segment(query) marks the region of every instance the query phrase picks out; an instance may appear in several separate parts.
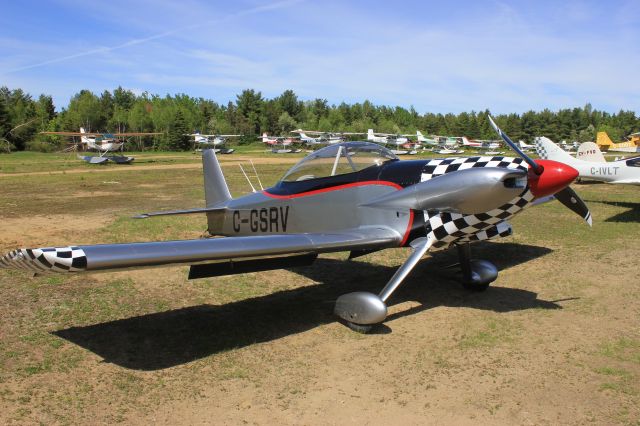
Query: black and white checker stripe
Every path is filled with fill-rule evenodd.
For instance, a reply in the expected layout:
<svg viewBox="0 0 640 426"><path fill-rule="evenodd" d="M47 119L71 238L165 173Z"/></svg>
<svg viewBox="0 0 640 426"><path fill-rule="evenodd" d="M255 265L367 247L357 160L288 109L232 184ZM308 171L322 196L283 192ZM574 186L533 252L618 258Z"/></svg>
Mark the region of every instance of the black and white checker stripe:
<svg viewBox="0 0 640 426"><path fill-rule="evenodd" d="M49 248L25 249L18 249L0 257L0 267L16 269L37 273L60 272L79 272L87 270L87 259L83 250L78 247L51 247Z"/></svg>
<svg viewBox="0 0 640 426"><path fill-rule="evenodd" d="M517 213L533 200L534 196L527 187L522 194L505 204L485 213L470 215L432 211L425 211L425 223L427 234L436 240L433 248L444 248L455 242L463 242L484 240L500 236L510 235L511 227L504 221ZM527 166L523 159L517 158L497 156L492 157L485 156L481 157L457 158L430 161L425 167L421 177L422 182L447 173L477 167L497 167L528 170Z"/></svg>
<svg viewBox="0 0 640 426"><path fill-rule="evenodd" d="M468 242L488 240L499 237L503 237L510 236L513 232L510 224L505 221L501 221L497 225L489 227L482 231L461 238L456 242Z"/></svg>
<svg viewBox="0 0 640 426"><path fill-rule="evenodd" d="M548 153L544 145L540 139L536 138L534 142L535 149L539 157L543 159L548 159Z"/></svg>

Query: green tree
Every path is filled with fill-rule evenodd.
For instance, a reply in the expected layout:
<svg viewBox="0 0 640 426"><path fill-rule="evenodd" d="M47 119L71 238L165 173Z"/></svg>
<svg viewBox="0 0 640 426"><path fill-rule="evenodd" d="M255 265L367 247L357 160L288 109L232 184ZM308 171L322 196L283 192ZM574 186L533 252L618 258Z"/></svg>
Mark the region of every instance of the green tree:
<svg viewBox="0 0 640 426"><path fill-rule="evenodd" d="M172 150L181 151L189 150L191 146L190 137L187 135L189 131L184 115L180 109L177 109L174 119L169 129L167 140L168 148Z"/></svg>
<svg viewBox="0 0 640 426"><path fill-rule="evenodd" d="M246 129L242 129L243 133L252 134L256 135L260 133L260 124L264 101L260 92L256 92L252 89L247 89L237 96L236 104L237 106L237 111L244 120L241 124Z"/></svg>
<svg viewBox="0 0 640 426"><path fill-rule="evenodd" d="M10 141L6 138L10 129L10 121L9 112L4 98L0 95L0 152L10 152L12 147Z"/></svg>
<svg viewBox="0 0 640 426"><path fill-rule="evenodd" d="M297 127L296 121L285 111L278 117L278 122L279 130L284 134L286 134Z"/></svg>

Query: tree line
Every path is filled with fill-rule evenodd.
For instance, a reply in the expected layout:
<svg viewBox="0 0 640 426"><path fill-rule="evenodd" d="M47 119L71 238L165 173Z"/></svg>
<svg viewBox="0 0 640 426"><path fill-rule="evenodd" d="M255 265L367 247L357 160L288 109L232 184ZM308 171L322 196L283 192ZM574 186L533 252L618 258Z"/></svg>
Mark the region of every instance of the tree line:
<svg viewBox="0 0 640 426"><path fill-rule="evenodd" d="M428 113L420 114L412 107L374 105L368 99L361 103L330 105L326 99L302 100L290 89L271 99L263 97L261 92L250 89L244 90L225 105L208 99L181 94L161 96L147 93L136 94L121 87L97 95L88 90L82 90L73 96L68 105L57 110L51 96L43 94L36 98L20 89L0 87L0 150L31 150L56 151L68 141L60 137L40 135L40 131L78 131L81 126L92 132L164 132L163 136L132 139L127 149L185 150L192 148L192 139L184 135L196 131L211 134L243 134L238 143L243 144L257 142L257 136L266 131L270 135L288 135L291 130L298 128L326 131L365 132L371 128L378 132L401 134L415 134L416 130L433 135L465 136L475 139L495 139L496 135L490 126L487 117L489 110L465 112L457 114ZM621 110L614 114L593 109L589 103L582 107L553 111L547 110L497 115L496 122L515 140L531 141L534 137L543 135L557 141L594 141L596 131L606 130L614 141L621 140L627 135L640 130L640 119L634 111Z"/></svg>

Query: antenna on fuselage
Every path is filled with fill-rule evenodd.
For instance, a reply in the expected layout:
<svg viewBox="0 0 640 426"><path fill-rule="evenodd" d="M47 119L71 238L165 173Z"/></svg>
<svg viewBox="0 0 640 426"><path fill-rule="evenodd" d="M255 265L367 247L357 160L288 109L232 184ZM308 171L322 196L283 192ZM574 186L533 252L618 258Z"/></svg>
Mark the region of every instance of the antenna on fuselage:
<svg viewBox="0 0 640 426"><path fill-rule="evenodd" d="M264 188L262 184L258 174L255 166L252 160L250 158L250 162L252 166L254 172L260 186L261 190L264 190Z"/></svg>
<svg viewBox="0 0 640 426"><path fill-rule="evenodd" d="M249 184L252 190L253 193L257 192L255 188L252 184L250 180L244 170L241 164L238 164L238 165L247 181Z"/></svg>

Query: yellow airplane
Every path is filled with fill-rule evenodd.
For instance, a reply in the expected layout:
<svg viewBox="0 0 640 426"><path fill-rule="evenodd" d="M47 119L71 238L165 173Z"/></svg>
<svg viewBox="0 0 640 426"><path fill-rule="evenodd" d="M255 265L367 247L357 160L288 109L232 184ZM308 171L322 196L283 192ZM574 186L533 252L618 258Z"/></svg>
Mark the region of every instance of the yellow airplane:
<svg viewBox="0 0 640 426"><path fill-rule="evenodd" d="M596 143L602 151L621 152L632 152L630 153L640 152L640 133L632 134L630 140L625 142L616 143L612 142L606 131L602 131L597 133Z"/></svg>

